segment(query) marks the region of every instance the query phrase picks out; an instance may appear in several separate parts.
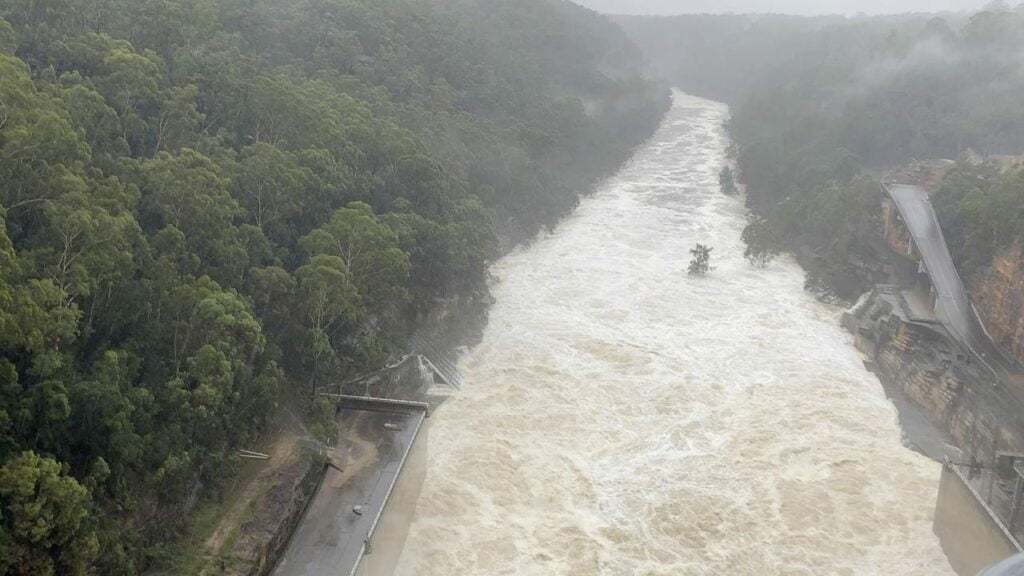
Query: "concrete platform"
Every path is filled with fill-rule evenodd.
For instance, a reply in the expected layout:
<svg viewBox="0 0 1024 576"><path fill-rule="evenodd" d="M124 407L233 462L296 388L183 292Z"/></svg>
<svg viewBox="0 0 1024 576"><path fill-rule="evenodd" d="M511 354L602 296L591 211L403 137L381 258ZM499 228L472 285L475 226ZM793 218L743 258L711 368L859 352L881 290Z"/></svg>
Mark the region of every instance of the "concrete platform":
<svg viewBox="0 0 1024 576"><path fill-rule="evenodd" d="M943 468L933 527L952 566L959 576L973 576L986 567L1024 550L1019 543L1019 534L1012 534L1004 522L1010 506L1006 493L995 484L991 470L973 470L968 466L946 463Z"/></svg>
<svg viewBox="0 0 1024 576"><path fill-rule="evenodd" d="M901 293L911 319L918 322L931 323L938 323L940 321L935 314L930 301L929 295L919 290L909 289L902 289Z"/></svg>
<svg viewBox="0 0 1024 576"><path fill-rule="evenodd" d="M405 468L413 460L419 469L420 464L414 449L425 457L425 427L426 410L361 401L358 408L342 408L338 414L339 432L338 447L328 456L335 467L328 468L321 484L279 563L272 573L276 576L344 576L367 573L365 557L373 552L374 544L383 538L380 528L389 522L385 516L395 505L400 476L417 476ZM416 497L422 478L413 477L411 481ZM391 522L400 532L403 522ZM395 536L389 534L386 538L393 541ZM404 534L397 535L404 541Z"/></svg>

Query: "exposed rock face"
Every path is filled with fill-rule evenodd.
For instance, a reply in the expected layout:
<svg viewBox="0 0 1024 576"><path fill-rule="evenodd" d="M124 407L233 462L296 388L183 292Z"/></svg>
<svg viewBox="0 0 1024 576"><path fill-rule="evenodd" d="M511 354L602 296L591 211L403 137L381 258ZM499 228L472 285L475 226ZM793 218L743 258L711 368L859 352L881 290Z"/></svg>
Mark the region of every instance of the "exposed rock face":
<svg viewBox="0 0 1024 576"><path fill-rule="evenodd" d="M1024 252L1019 244L1009 249L1002 251L985 270L975 276L971 285L972 299L985 326L994 341L1020 363L1024 363Z"/></svg>
<svg viewBox="0 0 1024 576"><path fill-rule="evenodd" d="M885 386L902 394L922 409L935 425L949 435L966 454L977 456L981 462L990 462L993 450L1024 450L1024 422L1018 416L1021 404L1006 387L995 386L993 376L969 358L942 330L939 325L928 325L902 318L906 312L897 310L886 300L890 298L875 291L858 310L844 319L844 324L855 334L857 347L872 358L876 372Z"/></svg>
<svg viewBox="0 0 1024 576"><path fill-rule="evenodd" d="M952 159L932 159L921 161L915 161L892 170L885 175L884 181L892 183L911 184L917 185L933 191L937 189L946 173L957 164Z"/></svg>
<svg viewBox="0 0 1024 576"><path fill-rule="evenodd" d="M901 291L894 286L879 286L843 317L843 324L854 333L856 346L872 359L871 364L890 397L900 396L914 405L963 452L951 461L989 467L988 490L984 498L977 491L985 477L978 476L973 487L969 487L972 471L958 478L951 477L955 472L945 466L935 518L935 531L957 573L966 576L1015 550L1013 543L990 518L989 513L995 514L1004 525L1010 525L1012 494L997 478L1006 479L999 467L999 453L1024 452L1024 400L1006 385L996 385L995 375L975 361L933 320L915 319ZM1018 529L1015 535L1019 540L1024 532Z"/></svg>
<svg viewBox="0 0 1024 576"><path fill-rule="evenodd" d="M894 203L890 199L884 198L882 206L882 211L883 215L885 240L888 246L896 253L902 255L911 255L911 236L909 231L903 222Z"/></svg>

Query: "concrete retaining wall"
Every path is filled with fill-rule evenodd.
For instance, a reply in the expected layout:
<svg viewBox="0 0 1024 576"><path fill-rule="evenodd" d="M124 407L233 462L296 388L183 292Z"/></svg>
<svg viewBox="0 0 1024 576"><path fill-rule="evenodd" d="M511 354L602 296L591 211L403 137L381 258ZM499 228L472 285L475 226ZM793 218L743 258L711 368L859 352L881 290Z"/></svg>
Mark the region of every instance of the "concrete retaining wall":
<svg viewBox="0 0 1024 576"><path fill-rule="evenodd" d="M312 496L317 490L324 476L325 466L317 462L311 462L309 468L296 492L293 504L286 518L282 521L277 530L260 554L257 562L250 574L252 576L265 576L270 573L287 546L290 536L301 520L310 501Z"/></svg>
<svg viewBox="0 0 1024 576"><path fill-rule="evenodd" d="M940 483L939 494L934 519L934 531L939 538L951 565L959 576L974 576L984 569L1018 552L1016 545L1002 530L999 523L985 506L982 499L971 490L958 471L949 466L944 466Z"/></svg>
<svg viewBox="0 0 1024 576"><path fill-rule="evenodd" d="M369 542L369 550L362 558L355 573L359 576L391 576L394 572L403 549L415 512L417 502L426 476L427 460L427 433L429 420L424 420L410 449L404 465L393 490L384 508L379 522Z"/></svg>

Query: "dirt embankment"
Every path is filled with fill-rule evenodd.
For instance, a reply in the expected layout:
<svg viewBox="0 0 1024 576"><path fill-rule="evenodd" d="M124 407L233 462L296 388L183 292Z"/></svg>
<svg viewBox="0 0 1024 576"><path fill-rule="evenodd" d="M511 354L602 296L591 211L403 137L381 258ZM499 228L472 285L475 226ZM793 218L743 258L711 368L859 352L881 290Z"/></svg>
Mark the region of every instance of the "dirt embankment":
<svg viewBox="0 0 1024 576"><path fill-rule="evenodd" d="M291 475L292 470L302 457L298 435L291 431L285 431L271 441L266 453L270 456L254 475L242 482L237 496L223 512L222 516L215 529L205 543L206 548L211 555L219 555L230 537L244 524L246 514L257 500L266 495L269 490Z"/></svg>
<svg viewBox="0 0 1024 576"><path fill-rule="evenodd" d="M252 450L270 456L263 460L250 460L234 480L211 531L201 542L202 567L193 567L200 575L261 576L267 573L285 545L292 530L301 518L303 509L322 476L323 466L315 457L314 443L309 438L299 417L289 407L281 407L263 438Z"/></svg>

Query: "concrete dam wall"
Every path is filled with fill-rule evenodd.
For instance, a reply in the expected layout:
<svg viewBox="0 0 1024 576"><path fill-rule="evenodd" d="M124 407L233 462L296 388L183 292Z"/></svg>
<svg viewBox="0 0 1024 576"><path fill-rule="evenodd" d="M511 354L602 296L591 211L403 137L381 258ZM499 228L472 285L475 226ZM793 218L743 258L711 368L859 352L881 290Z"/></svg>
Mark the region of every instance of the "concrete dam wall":
<svg viewBox="0 0 1024 576"><path fill-rule="evenodd" d="M939 538L955 571L962 576L971 576L1021 550L1006 530L992 509L985 505L983 498L970 484L964 473L957 467L946 465L943 469L934 520L934 531Z"/></svg>

